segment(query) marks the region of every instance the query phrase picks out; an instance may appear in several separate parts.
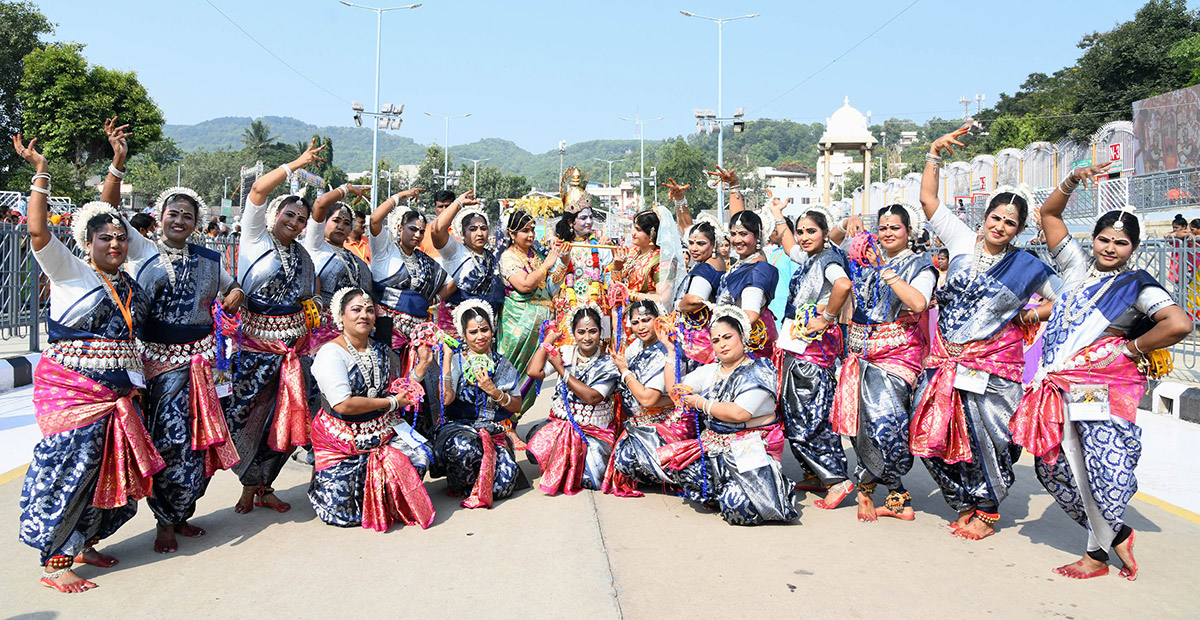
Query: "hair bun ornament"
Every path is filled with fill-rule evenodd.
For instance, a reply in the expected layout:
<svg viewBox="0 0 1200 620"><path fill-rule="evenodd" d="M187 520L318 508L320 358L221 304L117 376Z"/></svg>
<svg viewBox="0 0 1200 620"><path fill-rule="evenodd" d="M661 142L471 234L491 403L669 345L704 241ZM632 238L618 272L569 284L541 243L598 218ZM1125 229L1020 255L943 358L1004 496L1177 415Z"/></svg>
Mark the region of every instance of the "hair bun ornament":
<svg viewBox="0 0 1200 620"><path fill-rule="evenodd" d="M1021 223L1022 228L1027 227L1032 220L1035 209L1035 201L1032 193L1027 184L1022 184L1019 186L1007 185L999 186L989 195L988 200L989 205L997 196L1007 193L1011 193L1024 199L1027 205L1027 212L1025 221Z"/></svg>
<svg viewBox="0 0 1200 620"><path fill-rule="evenodd" d="M349 295L352 293L363 292L357 287L344 287L335 292L331 298L330 309L331 319L338 331L343 331L344 327L341 317Z"/></svg>
<svg viewBox="0 0 1200 620"><path fill-rule="evenodd" d="M863 266L872 266L866 254L868 247L875 252L877 256L881 255L877 237L872 233L868 231L863 231L853 236L847 255L849 259L854 263Z"/></svg>
<svg viewBox="0 0 1200 620"><path fill-rule="evenodd" d="M742 338L744 344L748 343L751 336L751 324L747 315L744 310L737 306L724 304L715 307L712 314L714 323L720 319L725 318L733 319L739 326Z"/></svg>
<svg viewBox="0 0 1200 620"><path fill-rule="evenodd" d="M489 326L494 328L495 322L491 306L487 302L473 298L464 301L456 306L453 313L454 326L458 329L460 334L465 334L466 330L466 326L463 321L467 312L474 309L480 311L486 316Z"/></svg>
<svg viewBox="0 0 1200 620"><path fill-rule="evenodd" d="M833 226L837 218L833 214L831 209L827 206L822 204L811 204L803 207L803 211L800 216L802 218L812 213L818 213L825 217L827 227L828 226Z"/></svg>
<svg viewBox="0 0 1200 620"><path fill-rule="evenodd" d="M303 198L297 194L284 194L273 199L269 202L266 212L266 224L269 229L273 227L278 217L279 212L284 202L291 198L299 200Z"/></svg>
<svg viewBox="0 0 1200 620"><path fill-rule="evenodd" d="M927 218L921 206L905 201L898 203L908 214L910 224L909 237L912 242L916 241L926 229L927 225ZM1030 210L1033 208L1033 203L1029 201Z"/></svg>
<svg viewBox="0 0 1200 620"><path fill-rule="evenodd" d="M407 205L397 205L388 216L387 223L387 228L395 239L392 240L398 242L401 235L401 228L405 215L409 212L416 212L416 210Z"/></svg>
<svg viewBox="0 0 1200 620"><path fill-rule="evenodd" d="M454 236L459 239L463 239L463 224L469 217L479 216L483 217L486 225L490 227L490 220L485 211L478 205L472 205L461 209L454 219L451 224L451 231Z"/></svg>
<svg viewBox="0 0 1200 620"><path fill-rule="evenodd" d="M124 219L112 205L102 201L92 201L84 204L72 217L72 235L79 249L85 249L88 241L87 232L88 223L93 219L99 216L107 216L114 219L118 222L124 223Z"/></svg>
<svg viewBox="0 0 1200 620"><path fill-rule="evenodd" d="M710 212L701 213L694 221L688 232L688 237L697 232L699 225L706 222L710 224L713 228L716 239L718 243L722 240L730 237L729 232L725 225Z"/></svg>
<svg viewBox="0 0 1200 620"><path fill-rule="evenodd" d="M160 193L154 205L154 211L161 219L165 207L175 196L184 196L195 202L196 206L196 222L202 222L208 218L208 206L198 193L189 188L181 186L176 186L167 189Z"/></svg>
<svg viewBox="0 0 1200 620"><path fill-rule="evenodd" d="M1132 204L1127 204L1120 209L1114 211L1118 213L1117 219L1112 226L1112 230L1119 232L1123 231L1125 227L1125 220L1127 216L1132 218L1139 226L1140 231L1142 223L1140 216L1136 213L1135 208Z"/></svg>

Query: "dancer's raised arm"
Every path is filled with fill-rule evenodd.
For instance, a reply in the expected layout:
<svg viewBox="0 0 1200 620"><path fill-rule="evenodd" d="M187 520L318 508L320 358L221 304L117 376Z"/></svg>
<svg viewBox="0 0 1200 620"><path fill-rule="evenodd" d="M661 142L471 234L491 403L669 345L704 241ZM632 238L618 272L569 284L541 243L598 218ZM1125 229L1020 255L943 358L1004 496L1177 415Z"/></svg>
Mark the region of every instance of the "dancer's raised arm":
<svg viewBox="0 0 1200 620"><path fill-rule="evenodd" d="M48 198L50 191L50 176L48 172L48 163L44 155L35 149L37 138L31 139L28 144L24 144L22 134L13 137L13 145L17 154L34 166L35 172L31 185L26 214L28 231L35 251L41 250L49 243L51 236L48 226Z"/></svg>
<svg viewBox="0 0 1200 620"><path fill-rule="evenodd" d="M941 203L938 197L939 173L939 168L942 158L939 152L944 149L953 155L952 146L966 146L957 139L968 132L969 124L954 131L944 135L933 142L926 157L926 163L922 177L920 201L927 218L932 218Z"/></svg>

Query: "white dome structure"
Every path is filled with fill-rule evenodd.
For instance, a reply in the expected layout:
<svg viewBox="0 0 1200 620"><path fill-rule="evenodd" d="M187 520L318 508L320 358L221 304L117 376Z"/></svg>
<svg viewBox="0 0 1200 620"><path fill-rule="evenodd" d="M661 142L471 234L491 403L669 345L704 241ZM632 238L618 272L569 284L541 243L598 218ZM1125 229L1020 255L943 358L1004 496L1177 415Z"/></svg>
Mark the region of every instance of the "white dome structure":
<svg viewBox="0 0 1200 620"><path fill-rule="evenodd" d="M823 187L824 203L830 205L831 181L831 159L835 151L848 151L860 153L863 157L863 188L871 188L871 154L878 141L869 130L866 117L858 110L851 106L847 95L844 99L844 105L827 118L826 129L818 143L819 153L821 160L819 178ZM869 212L872 192L867 191L862 194L861 207L863 216Z"/></svg>

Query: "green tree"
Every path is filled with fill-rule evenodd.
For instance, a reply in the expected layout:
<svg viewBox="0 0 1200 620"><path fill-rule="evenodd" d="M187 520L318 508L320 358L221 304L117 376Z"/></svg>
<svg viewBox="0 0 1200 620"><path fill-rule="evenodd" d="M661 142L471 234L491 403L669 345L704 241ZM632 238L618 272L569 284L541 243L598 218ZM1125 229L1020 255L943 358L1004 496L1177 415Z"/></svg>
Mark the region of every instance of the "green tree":
<svg viewBox="0 0 1200 620"><path fill-rule="evenodd" d="M243 130L241 139L245 152L250 156L259 160L265 159L267 151L276 141L278 137L271 135L270 125L261 120L253 120L250 125Z"/></svg>
<svg viewBox="0 0 1200 620"><path fill-rule="evenodd" d="M679 184L692 184L687 193L688 203L694 214L703 210L715 208L716 192L706 185L707 176L703 173L705 169L711 169L715 162L700 148L691 144L686 140L681 138L668 141L658 150L662 158L657 162L658 178L662 181L672 178ZM653 196L653 190L648 184L646 190L648 195ZM666 200L660 194L660 200Z"/></svg>
<svg viewBox="0 0 1200 620"><path fill-rule="evenodd" d="M24 58L30 53L44 47L42 36L53 32L53 26L30 1L0 2L0 130L6 138L21 132L21 103L18 93L21 79L24 74ZM0 188L25 190L26 164L11 148L0 149Z"/></svg>
<svg viewBox="0 0 1200 620"><path fill-rule="evenodd" d="M56 44L27 54L19 91L22 108L22 123L26 136L39 138L39 145L50 160L67 160L76 171L72 182L82 190L89 171L112 155L103 128L104 118L115 116L135 130L129 140L130 156L135 155L162 136L163 115L133 72L124 72L87 64L79 44ZM63 188L61 181L56 187Z"/></svg>
<svg viewBox="0 0 1200 620"><path fill-rule="evenodd" d="M434 177L441 176L445 159L445 151L435 144L426 149L426 154L418 168L418 173L413 186L425 189L417 206L428 213L433 213L433 205L432 194L437 190L442 188L442 183Z"/></svg>

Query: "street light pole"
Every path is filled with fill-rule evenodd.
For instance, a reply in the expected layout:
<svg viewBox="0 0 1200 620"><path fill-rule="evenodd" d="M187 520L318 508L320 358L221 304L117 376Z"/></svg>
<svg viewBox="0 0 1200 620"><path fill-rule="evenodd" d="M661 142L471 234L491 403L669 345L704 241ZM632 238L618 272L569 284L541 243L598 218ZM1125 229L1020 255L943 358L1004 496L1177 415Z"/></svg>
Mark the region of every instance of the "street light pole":
<svg viewBox="0 0 1200 620"><path fill-rule="evenodd" d="M612 183L612 167L614 163L618 162L623 161L623 159L615 160L608 160L600 158L593 158L597 161L604 162L608 164L608 186L611 187Z"/></svg>
<svg viewBox="0 0 1200 620"><path fill-rule="evenodd" d="M635 113L635 119L629 119L625 117L620 117L621 121L634 122L640 141L639 191L639 196L644 207L644 182L645 178L644 169L644 124L656 121L663 120L663 117L659 117L645 120L640 119L640 110Z"/></svg>
<svg viewBox="0 0 1200 620"><path fill-rule="evenodd" d="M426 116L437 117L445 119L445 133L444 156L443 185L443 189L448 188L448 173L449 151L448 136L449 120L453 118L465 118L471 116L471 113L455 115L446 115L434 114L429 112L425 112Z"/></svg>
<svg viewBox="0 0 1200 620"><path fill-rule="evenodd" d="M467 158L463 158L472 162L474 166L473 173L473 183L472 192L477 194L477 184L478 164L481 162L488 161L492 158L475 159Z"/></svg>
<svg viewBox="0 0 1200 620"><path fill-rule="evenodd" d="M715 18L703 16L680 10L681 14L688 17L694 17L714 22L718 24L718 58L717 65L718 73L717 94L718 98L717 117L723 119L722 100L722 70L723 48L723 23L730 21L753 18L761 15L756 13L729 18ZM724 166L723 157L723 127L718 125L718 166ZM718 218L723 219L721 215L724 203L724 190L718 182L717 189L717 200Z"/></svg>
<svg viewBox="0 0 1200 620"><path fill-rule="evenodd" d="M354 8L359 8L375 12L377 16L377 46L375 64L375 86L374 109L377 113L380 109L379 99L380 95L381 40L381 32L382 14L388 11L419 8L421 3L398 7L384 8L377 8L351 3L344 0L338 0L341 4ZM378 160L378 145L379 127L377 121L373 130L372 151L372 169L373 174L377 172ZM376 182L372 182L371 192L371 207L374 208L377 204L378 191Z"/></svg>

